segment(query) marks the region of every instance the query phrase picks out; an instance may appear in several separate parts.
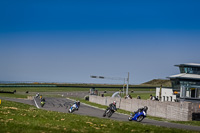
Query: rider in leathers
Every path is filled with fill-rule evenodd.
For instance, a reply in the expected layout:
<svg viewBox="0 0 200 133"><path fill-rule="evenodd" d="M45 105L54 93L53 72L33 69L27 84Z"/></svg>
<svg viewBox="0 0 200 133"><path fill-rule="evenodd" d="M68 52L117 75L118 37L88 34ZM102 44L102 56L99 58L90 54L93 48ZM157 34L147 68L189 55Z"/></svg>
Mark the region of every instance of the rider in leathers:
<svg viewBox="0 0 200 133"><path fill-rule="evenodd" d="M110 106L104 111L106 112L110 109L117 111L115 110L117 110L116 105L116 101L112 101L114 102L108 105Z"/></svg>

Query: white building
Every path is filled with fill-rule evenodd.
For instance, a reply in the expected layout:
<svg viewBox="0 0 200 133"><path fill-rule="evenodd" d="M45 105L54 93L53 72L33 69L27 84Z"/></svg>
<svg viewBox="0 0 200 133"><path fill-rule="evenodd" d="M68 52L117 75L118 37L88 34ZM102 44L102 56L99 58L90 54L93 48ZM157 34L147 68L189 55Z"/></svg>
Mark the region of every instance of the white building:
<svg viewBox="0 0 200 133"><path fill-rule="evenodd" d="M172 102L181 100L186 101L184 100L191 101L200 101L200 64L192 63L188 63L184 64L176 65L174 66L178 66L180 70L180 74L174 75L173 75L169 77L172 84L172 88L164 88L160 87L156 88L156 97L157 95L160 101L161 98L161 101L172 101Z"/></svg>
<svg viewBox="0 0 200 133"><path fill-rule="evenodd" d="M165 88L157 87L156 90L156 96L159 100L165 102L163 101L168 101L175 102L177 99L176 95L174 93L172 88ZM161 94L160 92L161 89Z"/></svg>

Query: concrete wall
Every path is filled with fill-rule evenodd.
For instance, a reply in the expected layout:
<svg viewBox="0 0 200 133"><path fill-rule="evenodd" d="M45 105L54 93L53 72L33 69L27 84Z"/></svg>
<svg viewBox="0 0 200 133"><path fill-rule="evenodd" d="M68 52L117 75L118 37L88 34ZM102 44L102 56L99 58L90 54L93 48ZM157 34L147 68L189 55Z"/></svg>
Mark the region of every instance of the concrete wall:
<svg viewBox="0 0 200 133"><path fill-rule="evenodd" d="M132 112L137 110L137 109L142 107L147 106L148 108L147 114L151 116L161 117L164 118L172 120L181 121L187 121L192 120L192 113L197 112L199 112L200 114L200 106L199 104L195 104L195 107L197 108L191 108L194 106L193 103L187 102L164 102L148 100L134 99L129 99L106 97L94 96L90 95L89 97L89 101L103 105L107 105L107 106L115 100L116 102L117 100L117 108L118 108Z"/></svg>
<svg viewBox="0 0 200 133"><path fill-rule="evenodd" d="M190 115L192 115L192 117L195 121L196 120L200 121L200 103L198 102L193 103L191 104L191 108Z"/></svg>

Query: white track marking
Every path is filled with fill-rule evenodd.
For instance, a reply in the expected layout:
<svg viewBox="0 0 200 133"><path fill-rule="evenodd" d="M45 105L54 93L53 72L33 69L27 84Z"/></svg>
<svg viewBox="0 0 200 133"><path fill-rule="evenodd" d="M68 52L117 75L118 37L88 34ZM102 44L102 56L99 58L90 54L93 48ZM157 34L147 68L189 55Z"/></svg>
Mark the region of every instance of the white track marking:
<svg viewBox="0 0 200 133"><path fill-rule="evenodd" d="M39 107L35 99L35 98L34 96L34 101L37 108L39 108Z"/></svg>

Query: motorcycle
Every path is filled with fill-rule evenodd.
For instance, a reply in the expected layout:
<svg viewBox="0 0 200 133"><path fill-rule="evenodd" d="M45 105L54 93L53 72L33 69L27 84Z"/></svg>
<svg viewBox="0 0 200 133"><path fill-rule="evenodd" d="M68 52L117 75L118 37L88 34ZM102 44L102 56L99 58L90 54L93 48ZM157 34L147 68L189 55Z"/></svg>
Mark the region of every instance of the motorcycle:
<svg viewBox="0 0 200 133"><path fill-rule="evenodd" d="M78 108L77 104L73 104L73 106L72 104L68 111L70 113L72 113L76 110L78 110Z"/></svg>
<svg viewBox="0 0 200 133"><path fill-rule="evenodd" d="M145 109L141 110L135 113L134 115L131 113L128 119L130 121L135 120L133 121L141 122L147 115L146 111L148 110L143 110Z"/></svg>
<svg viewBox="0 0 200 133"><path fill-rule="evenodd" d="M41 101L41 106L42 108L45 104L45 98L42 98Z"/></svg>
<svg viewBox="0 0 200 133"><path fill-rule="evenodd" d="M42 108L45 104L45 102L43 101L41 101L41 106Z"/></svg>
<svg viewBox="0 0 200 133"><path fill-rule="evenodd" d="M113 107L109 107L111 108L107 108L103 115L103 117L107 116L108 118L112 116L112 115L117 109Z"/></svg>

